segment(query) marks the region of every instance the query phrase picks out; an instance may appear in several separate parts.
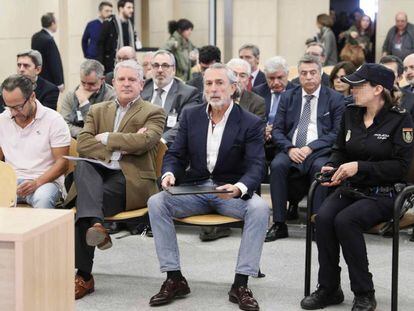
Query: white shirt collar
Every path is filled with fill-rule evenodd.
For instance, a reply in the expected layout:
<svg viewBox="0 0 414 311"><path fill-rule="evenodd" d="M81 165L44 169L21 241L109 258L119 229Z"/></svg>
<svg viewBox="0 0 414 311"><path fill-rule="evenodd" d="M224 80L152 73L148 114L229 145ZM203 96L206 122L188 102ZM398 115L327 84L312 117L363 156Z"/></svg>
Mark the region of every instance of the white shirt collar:
<svg viewBox="0 0 414 311"><path fill-rule="evenodd" d="M137 101L140 97L140 95L138 95L138 97L131 101L124 107L119 103L118 99L115 99L116 105L117 103L117 108L121 109L122 110L127 110L131 107L133 103Z"/></svg>
<svg viewBox="0 0 414 311"><path fill-rule="evenodd" d="M321 85L319 85L319 87L311 94L306 93L304 89L302 87L302 98L307 95L313 95L315 99L318 99L319 97L320 92L321 88Z"/></svg>
<svg viewBox="0 0 414 311"><path fill-rule="evenodd" d="M229 106L223 116L222 120L220 122L224 121L226 122L230 113L231 113L231 111L234 105L233 101L232 100ZM210 106L211 106L208 102L206 109L206 113L209 119L210 119Z"/></svg>
<svg viewBox="0 0 414 311"><path fill-rule="evenodd" d="M257 69L251 73L251 75L253 78L254 79L255 79L259 72L259 68Z"/></svg>
<svg viewBox="0 0 414 311"><path fill-rule="evenodd" d="M48 33L53 37L53 33L48 29L47 28L43 28L43 30L44 30Z"/></svg>

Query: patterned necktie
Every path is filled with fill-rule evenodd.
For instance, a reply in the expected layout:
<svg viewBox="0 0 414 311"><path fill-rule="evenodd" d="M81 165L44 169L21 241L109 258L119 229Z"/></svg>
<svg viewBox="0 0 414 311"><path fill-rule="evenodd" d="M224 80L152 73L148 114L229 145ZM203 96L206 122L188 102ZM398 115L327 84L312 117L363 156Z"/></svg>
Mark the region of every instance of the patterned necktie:
<svg viewBox="0 0 414 311"><path fill-rule="evenodd" d="M164 91L162 88L157 88L156 90L156 94L153 104L156 105L163 107L162 106L162 98L161 96Z"/></svg>
<svg viewBox="0 0 414 311"><path fill-rule="evenodd" d="M272 98L270 110L268 118L268 124L273 124L274 122L277 111L278 106L280 97L280 93L272 93Z"/></svg>
<svg viewBox="0 0 414 311"><path fill-rule="evenodd" d="M298 124L297 131L296 143L296 147L300 148L306 145L307 141L307 134L310 121L311 111L311 105L310 103L314 95L305 95L305 97L306 101Z"/></svg>

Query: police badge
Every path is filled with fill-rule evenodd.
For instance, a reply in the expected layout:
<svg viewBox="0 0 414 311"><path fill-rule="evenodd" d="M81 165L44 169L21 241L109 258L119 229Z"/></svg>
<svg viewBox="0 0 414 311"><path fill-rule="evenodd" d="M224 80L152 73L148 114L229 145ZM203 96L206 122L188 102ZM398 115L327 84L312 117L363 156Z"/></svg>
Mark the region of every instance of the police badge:
<svg viewBox="0 0 414 311"><path fill-rule="evenodd" d="M413 128L402 128L402 135L404 142L409 143L411 143L413 140Z"/></svg>
<svg viewBox="0 0 414 311"><path fill-rule="evenodd" d="M346 135L345 140L347 142L350 140L351 136L351 130L348 130Z"/></svg>

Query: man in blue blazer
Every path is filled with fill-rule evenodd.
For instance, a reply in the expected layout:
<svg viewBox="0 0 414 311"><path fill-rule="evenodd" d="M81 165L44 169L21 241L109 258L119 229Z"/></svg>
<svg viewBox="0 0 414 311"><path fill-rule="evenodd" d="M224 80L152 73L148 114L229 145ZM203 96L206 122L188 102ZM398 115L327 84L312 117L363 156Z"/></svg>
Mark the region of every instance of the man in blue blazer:
<svg viewBox="0 0 414 311"><path fill-rule="evenodd" d="M160 292L151 298L150 305L159 305L168 303L176 298L190 293L190 288L181 273L178 248L173 219L214 212L224 215L244 219L244 227L234 282L229 293L230 302L237 303L242 310L259 310L259 306L252 293L247 286L248 276L258 276L260 259L269 216L269 209L265 201L253 192L259 187L264 172L263 121L232 102L232 96L236 89L236 78L233 71L223 64L216 63L206 70L204 76L204 93L207 104L192 107L183 111L177 136L164 158L161 184L164 189L185 183L208 185L229 193L207 194L171 195L168 191L163 191L151 197L148 202L150 220L161 271L167 273L167 278L161 288Z"/></svg>
<svg viewBox="0 0 414 311"><path fill-rule="evenodd" d="M331 148L335 141L340 122L345 106L343 95L322 85L321 80L322 67L318 59L310 55L305 55L299 62L298 69L301 85L286 92L282 95L273 127L272 138L280 151L275 157L271 164L270 186L273 211L273 226L267 231L266 242L273 241L280 238L288 237L288 230L285 223L288 186L288 178L293 172L307 177L311 180L326 162L330 153ZM315 194L314 208L316 212L326 195L326 187L319 187Z"/></svg>

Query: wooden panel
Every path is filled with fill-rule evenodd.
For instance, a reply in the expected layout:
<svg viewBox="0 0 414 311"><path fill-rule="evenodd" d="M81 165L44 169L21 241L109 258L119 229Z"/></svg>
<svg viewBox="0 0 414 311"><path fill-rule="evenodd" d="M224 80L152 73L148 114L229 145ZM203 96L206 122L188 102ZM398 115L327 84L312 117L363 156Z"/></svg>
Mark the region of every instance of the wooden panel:
<svg viewBox="0 0 414 311"><path fill-rule="evenodd" d="M0 282L0 310L15 310L15 305L14 303L15 299L15 282L14 275L15 267L14 260L15 256L14 247L14 243L8 242L0 242L0 276L6 282Z"/></svg>

